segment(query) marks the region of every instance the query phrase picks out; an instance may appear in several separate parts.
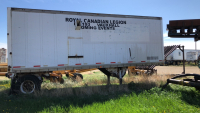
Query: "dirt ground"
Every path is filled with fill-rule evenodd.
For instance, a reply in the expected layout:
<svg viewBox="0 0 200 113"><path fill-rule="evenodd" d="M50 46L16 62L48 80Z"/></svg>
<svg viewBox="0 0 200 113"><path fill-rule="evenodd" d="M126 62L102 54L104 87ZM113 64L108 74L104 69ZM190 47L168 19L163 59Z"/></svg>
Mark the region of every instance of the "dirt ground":
<svg viewBox="0 0 200 113"><path fill-rule="evenodd" d="M183 71L183 67L181 66L156 66L155 69L157 69L157 74L181 74ZM196 66L186 66L185 69L185 73L189 73L192 74L190 73L200 74L200 69Z"/></svg>

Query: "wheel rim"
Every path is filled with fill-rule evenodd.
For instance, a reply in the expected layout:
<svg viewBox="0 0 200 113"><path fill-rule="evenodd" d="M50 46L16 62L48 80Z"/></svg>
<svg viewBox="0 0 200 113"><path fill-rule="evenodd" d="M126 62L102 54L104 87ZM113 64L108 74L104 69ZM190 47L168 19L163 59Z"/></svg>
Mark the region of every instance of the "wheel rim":
<svg viewBox="0 0 200 113"><path fill-rule="evenodd" d="M28 80L24 81L20 86L20 89L22 93L27 94L33 93L35 89L35 83L34 82L30 80Z"/></svg>

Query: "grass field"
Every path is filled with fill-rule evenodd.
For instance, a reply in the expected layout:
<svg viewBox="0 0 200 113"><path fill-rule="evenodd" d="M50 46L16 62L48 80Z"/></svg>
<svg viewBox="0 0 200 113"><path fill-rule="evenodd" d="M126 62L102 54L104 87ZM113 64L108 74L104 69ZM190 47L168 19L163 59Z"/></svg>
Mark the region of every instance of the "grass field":
<svg viewBox="0 0 200 113"><path fill-rule="evenodd" d="M50 83L46 80L42 85L42 90L32 95L8 95L10 83L9 81L0 81L0 112L5 113L33 113L37 112L46 113L52 113L56 112L63 113L69 112L74 113L74 112L83 113L93 113L100 112L104 113L115 112L138 112L153 113L157 112L166 113L170 112L174 113L178 112L191 113L191 112L196 113L200 112L200 92L195 90L195 88L188 87L175 85L169 85L166 89L162 90L160 86L164 84L167 78L171 78L171 76L162 75L142 76L130 76L126 75L123 79L123 85L118 85L118 79L114 78L111 78L111 85L107 86L107 78L102 73L98 72L93 72L83 75L85 79L81 82L72 82L71 80L65 79L65 83L63 84Z"/></svg>

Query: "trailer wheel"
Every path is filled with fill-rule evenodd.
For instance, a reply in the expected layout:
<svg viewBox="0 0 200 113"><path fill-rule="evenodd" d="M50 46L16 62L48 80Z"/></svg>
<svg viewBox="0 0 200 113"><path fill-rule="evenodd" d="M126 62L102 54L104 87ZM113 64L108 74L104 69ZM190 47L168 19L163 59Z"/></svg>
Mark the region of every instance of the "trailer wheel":
<svg viewBox="0 0 200 113"><path fill-rule="evenodd" d="M39 91L41 88L41 83L39 79L33 75L25 75L25 76L18 78L17 82L15 84L17 87L18 85L17 90L21 91L19 92L25 94L30 94L36 91Z"/></svg>
<svg viewBox="0 0 200 113"><path fill-rule="evenodd" d="M73 73L74 76L72 78L73 81L81 82L83 79L83 78L82 74L78 73Z"/></svg>

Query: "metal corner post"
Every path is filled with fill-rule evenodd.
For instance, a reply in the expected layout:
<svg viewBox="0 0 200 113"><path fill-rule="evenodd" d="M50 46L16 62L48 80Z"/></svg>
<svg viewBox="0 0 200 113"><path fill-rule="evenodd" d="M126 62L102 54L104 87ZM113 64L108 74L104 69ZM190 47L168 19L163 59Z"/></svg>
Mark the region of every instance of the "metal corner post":
<svg viewBox="0 0 200 113"><path fill-rule="evenodd" d="M185 63L184 50L184 46L182 46L183 58L183 70L182 74L185 74Z"/></svg>

